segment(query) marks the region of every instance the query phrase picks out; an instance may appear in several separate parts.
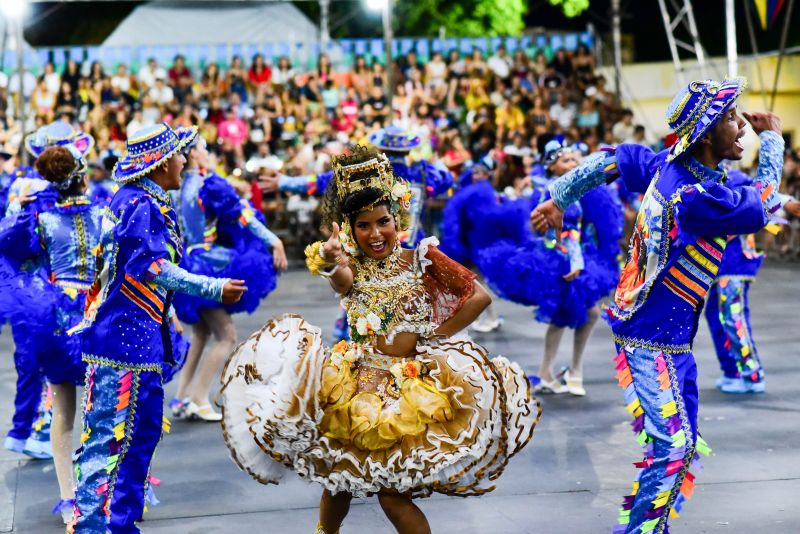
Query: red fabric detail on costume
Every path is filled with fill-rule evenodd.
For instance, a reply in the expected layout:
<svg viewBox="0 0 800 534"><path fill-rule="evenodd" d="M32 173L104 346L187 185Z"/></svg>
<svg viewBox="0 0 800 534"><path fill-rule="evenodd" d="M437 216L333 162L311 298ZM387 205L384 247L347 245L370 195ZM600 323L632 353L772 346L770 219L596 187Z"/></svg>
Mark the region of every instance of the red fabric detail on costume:
<svg viewBox="0 0 800 534"><path fill-rule="evenodd" d="M458 312L464 304L474 293L476 275L466 268L448 257L435 247L430 246L425 257L432 262L425 270L423 280L426 290L430 296L433 307L433 322L438 325L443 323Z"/></svg>

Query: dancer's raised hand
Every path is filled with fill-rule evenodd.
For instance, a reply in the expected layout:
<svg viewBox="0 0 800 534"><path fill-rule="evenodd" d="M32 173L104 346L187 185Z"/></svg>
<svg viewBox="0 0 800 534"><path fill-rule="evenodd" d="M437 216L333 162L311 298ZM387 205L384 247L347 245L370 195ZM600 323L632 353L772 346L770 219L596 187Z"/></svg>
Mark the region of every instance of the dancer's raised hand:
<svg viewBox="0 0 800 534"><path fill-rule="evenodd" d="M324 243L322 248L325 259L329 262L334 263L338 263L343 253L343 248L339 236L340 229L338 224L334 222L331 228L331 234L327 241Z"/></svg>
<svg viewBox="0 0 800 534"><path fill-rule="evenodd" d="M746 120L750 123L754 131L757 135L768 130L781 134L782 132L782 121L778 115L770 112L744 112L743 115Z"/></svg>

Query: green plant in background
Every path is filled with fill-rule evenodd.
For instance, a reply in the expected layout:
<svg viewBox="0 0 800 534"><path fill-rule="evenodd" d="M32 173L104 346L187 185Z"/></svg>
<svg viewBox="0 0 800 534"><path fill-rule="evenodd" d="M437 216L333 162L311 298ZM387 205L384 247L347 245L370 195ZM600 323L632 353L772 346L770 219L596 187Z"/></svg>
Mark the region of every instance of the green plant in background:
<svg viewBox="0 0 800 534"><path fill-rule="evenodd" d="M527 11L528 2L524 0L465 0L456 3L448 0L419 0L412 2L399 2L395 3L400 27L415 35L437 35L442 27L448 37L456 37L486 35L516 36L521 34L525 27L524 17Z"/></svg>
<svg viewBox="0 0 800 534"><path fill-rule="evenodd" d="M560 6L565 15L570 18L578 16L586 10L589 6L589 0L548 0L551 5Z"/></svg>

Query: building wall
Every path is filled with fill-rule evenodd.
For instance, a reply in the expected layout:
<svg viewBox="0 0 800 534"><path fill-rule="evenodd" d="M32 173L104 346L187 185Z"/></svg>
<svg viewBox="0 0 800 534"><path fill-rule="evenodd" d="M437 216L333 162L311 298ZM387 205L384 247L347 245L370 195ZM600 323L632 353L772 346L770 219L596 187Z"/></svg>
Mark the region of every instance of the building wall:
<svg viewBox="0 0 800 534"><path fill-rule="evenodd" d="M634 111L636 122L645 126L650 137L654 139L666 135L669 131L664 116L671 99L685 82L680 82L672 62L623 64L622 73L622 84L623 104ZM783 119L784 133L791 135L793 145L800 149L800 53L783 58L774 111ZM762 111L768 109L777 62L777 56L757 58L739 58L739 75L748 78L748 88L740 101L739 106L742 111ZM727 64L724 58L714 58L707 64L707 72L704 76L695 62L685 62L685 81L708 78L719 79L725 76ZM603 68L603 72L612 87L614 80L613 69Z"/></svg>

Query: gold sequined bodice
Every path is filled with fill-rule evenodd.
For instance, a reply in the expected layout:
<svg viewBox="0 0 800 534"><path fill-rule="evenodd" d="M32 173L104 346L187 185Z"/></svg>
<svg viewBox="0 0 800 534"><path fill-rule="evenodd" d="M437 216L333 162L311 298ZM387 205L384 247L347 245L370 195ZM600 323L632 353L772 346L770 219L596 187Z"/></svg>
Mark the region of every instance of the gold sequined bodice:
<svg viewBox="0 0 800 534"><path fill-rule="evenodd" d="M430 334L433 328L432 321L432 304L423 284L423 274L415 251L413 263L405 259L402 250L398 248L389 257L379 261L369 258L358 258L355 263L355 275L352 289L342 301L346 308L353 341L374 344L379 336L385 336L387 343L391 344L397 333L411 333L425 336Z"/></svg>

